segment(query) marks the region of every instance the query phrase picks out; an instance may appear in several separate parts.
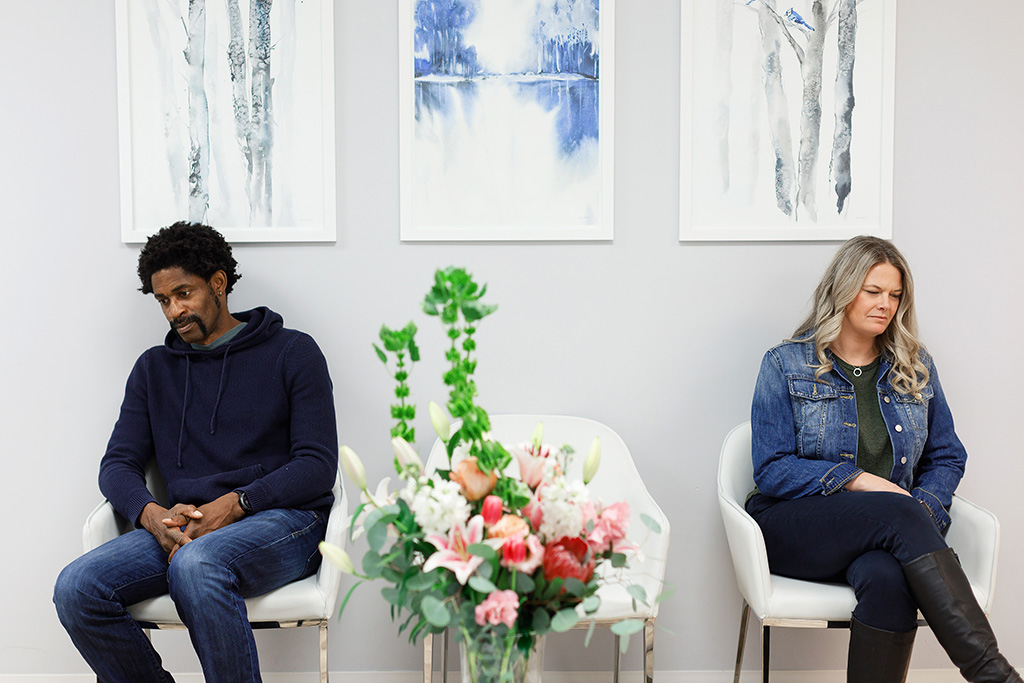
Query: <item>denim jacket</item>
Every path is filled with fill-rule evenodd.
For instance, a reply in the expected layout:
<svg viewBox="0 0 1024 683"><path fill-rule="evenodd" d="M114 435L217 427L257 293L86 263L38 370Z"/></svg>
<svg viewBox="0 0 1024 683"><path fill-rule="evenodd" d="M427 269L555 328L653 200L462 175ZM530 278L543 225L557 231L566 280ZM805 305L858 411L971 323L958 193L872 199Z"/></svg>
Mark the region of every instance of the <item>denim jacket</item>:
<svg viewBox="0 0 1024 683"><path fill-rule="evenodd" d="M769 350L763 358L754 393L751 416L754 480L761 494L786 499L818 494L829 495L849 492L843 486L863 471L855 465L858 443L856 400L852 383L843 375L838 365L816 380L811 365L817 363L813 341L787 341ZM953 493L963 475L967 454L954 429L953 421L931 357L922 351L921 360L929 368L930 380L917 397L897 392L889 381L890 361L881 357L877 387L879 404L893 447L893 467L890 480L905 489L925 505L939 529L945 533L950 521L948 511Z"/></svg>

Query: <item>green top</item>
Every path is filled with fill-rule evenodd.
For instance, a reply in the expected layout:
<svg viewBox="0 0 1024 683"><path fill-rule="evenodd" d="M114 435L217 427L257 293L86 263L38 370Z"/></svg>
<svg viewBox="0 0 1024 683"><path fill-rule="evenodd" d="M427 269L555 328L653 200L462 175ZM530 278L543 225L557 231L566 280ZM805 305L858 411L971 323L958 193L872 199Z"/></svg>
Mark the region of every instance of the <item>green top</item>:
<svg viewBox="0 0 1024 683"><path fill-rule="evenodd" d="M240 333L247 323L240 323L207 345L191 343L192 348L196 350L207 351L211 351L229 342Z"/></svg>
<svg viewBox="0 0 1024 683"><path fill-rule="evenodd" d="M888 480L891 474L893 465L893 453L892 444L879 405L877 387L879 363L878 357L869 365L853 366L833 354L833 358L842 370L847 379L853 384L856 400L857 413L858 445L856 464L860 469Z"/></svg>

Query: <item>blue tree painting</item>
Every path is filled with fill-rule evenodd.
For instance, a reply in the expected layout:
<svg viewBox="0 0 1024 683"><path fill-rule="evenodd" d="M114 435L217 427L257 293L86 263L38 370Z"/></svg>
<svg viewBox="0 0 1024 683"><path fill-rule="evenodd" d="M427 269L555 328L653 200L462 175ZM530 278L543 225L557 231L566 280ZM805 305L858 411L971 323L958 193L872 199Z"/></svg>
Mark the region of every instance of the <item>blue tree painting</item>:
<svg viewBox="0 0 1024 683"><path fill-rule="evenodd" d="M414 97L411 107L413 138L402 142L413 146L409 178L412 215L403 217L403 235L410 220L413 228L475 228L475 235L462 234L467 239L503 239L505 228L534 228L563 227L583 229L601 225L603 192L601 104L601 17L610 0L408 0L406 8L412 12L411 59Z"/></svg>
<svg viewBox="0 0 1024 683"><path fill-rule="evenodd" d="M705 223L828 226L859 224L866 231L878 226L888 190L880 187L888 158L884 145L887 110L885 87L893 66L886 56L892 11L882 0L702 0L694 3L692 32L694 36L694 202L696 219Z"/></svg>

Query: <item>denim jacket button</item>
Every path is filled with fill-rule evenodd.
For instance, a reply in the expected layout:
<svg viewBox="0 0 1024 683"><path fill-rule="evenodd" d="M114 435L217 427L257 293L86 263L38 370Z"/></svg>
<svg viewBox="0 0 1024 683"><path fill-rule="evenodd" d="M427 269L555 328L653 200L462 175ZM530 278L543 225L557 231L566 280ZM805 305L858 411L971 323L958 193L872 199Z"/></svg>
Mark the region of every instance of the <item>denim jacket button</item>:
<svg viewBox="0 0 1024 683"><path fill-rule="evenodd" d="M903 430L902 425L898 424L897 423L894 428L896 432L902 432Z"/></svg>

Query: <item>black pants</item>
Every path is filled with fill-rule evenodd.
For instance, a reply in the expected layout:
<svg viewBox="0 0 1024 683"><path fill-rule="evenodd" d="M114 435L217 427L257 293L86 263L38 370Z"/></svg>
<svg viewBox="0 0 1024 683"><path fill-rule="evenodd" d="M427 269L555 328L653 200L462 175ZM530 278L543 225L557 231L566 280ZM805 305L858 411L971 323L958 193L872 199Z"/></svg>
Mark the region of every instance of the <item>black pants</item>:
<svg viewBox="0 0 1024 683"><path fill-rule="evenodd" d="M854 589L859 603L852 614L858 621L874 628L898 632L910 631L916 626L917 606L909 592L901 566L921 556L948 547L924 506L912 497L888 492L841 492L826 496L820 495L788 500L755 495L745 507L763 530L771 572L802 580L846 582Z"/></svg>

